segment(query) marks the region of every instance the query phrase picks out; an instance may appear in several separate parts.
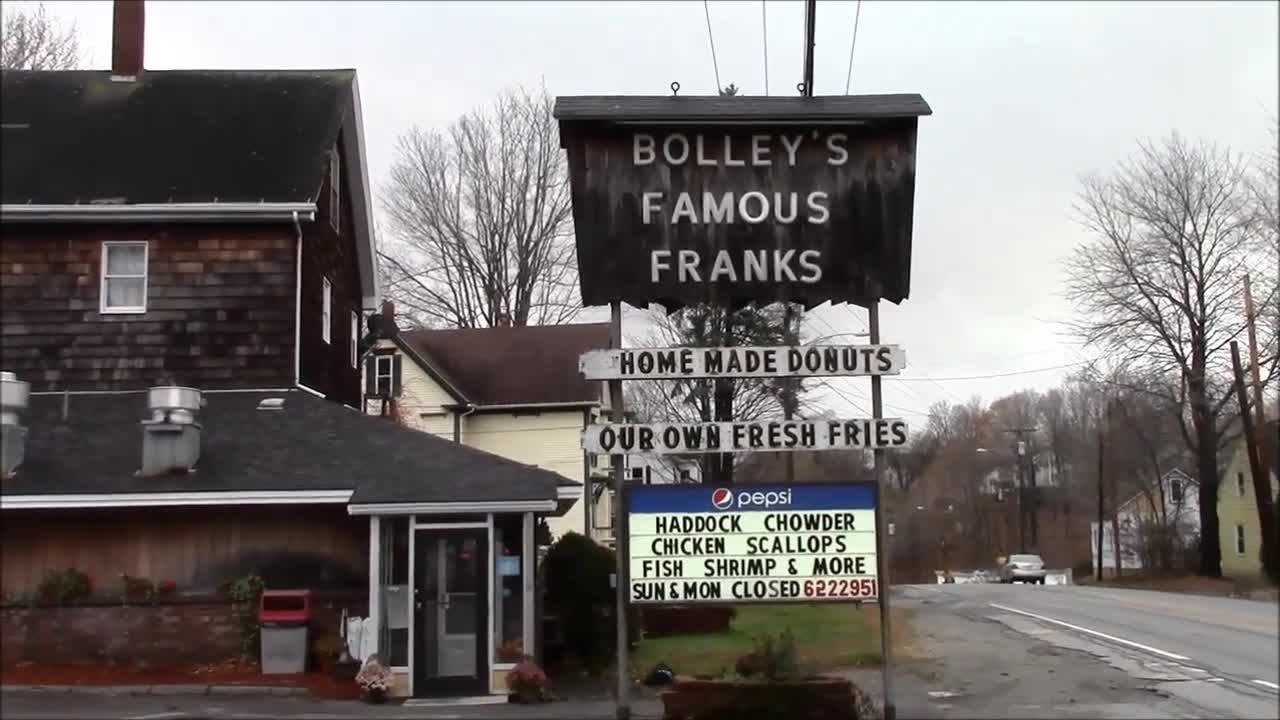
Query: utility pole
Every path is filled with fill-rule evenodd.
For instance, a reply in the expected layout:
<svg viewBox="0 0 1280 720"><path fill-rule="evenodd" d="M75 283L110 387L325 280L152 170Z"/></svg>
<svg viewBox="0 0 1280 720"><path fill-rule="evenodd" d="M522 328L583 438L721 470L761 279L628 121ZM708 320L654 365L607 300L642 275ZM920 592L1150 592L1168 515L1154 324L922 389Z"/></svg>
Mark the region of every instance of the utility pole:
<svg viewBox="0 0 1280 720"><path fill-rule="evenodd" d="M806 97L813 97L814 71L814 57L816 14L816 0L806 0L805 7L805 27L804 50L803 79L803 92Z"/></svg>
<svg viewBox="0 0 1280 720"><path fill-rule="evenodd" d="M1097 460L1097 525L1096 548L1097 556L1096 579L1099 583L1103 580L1103 552L1104 548L1103 535L1105 511L1104 494L1104 458L1105 438L1111 414L1111 407L1108 402L1104 412L1104 418L1100 418L1097 434L1098 451Z"/></svg>
<svg viewBox="0 0 1280 720"><path fill-rule="evenodd" d="M1243 279L1247 329L1247 336L1250 364L1250 378L1253 394L1255 422L1254 434L1258 449L1259 471L1264 479L1269 477L1269 471L1280 458L1269 458L1270 444L1267 439L1265 408L1260 375L1260 364L1258 354L1256 326L1256 318L1251 290L1250 276L1246 273Z"/></svg>
<svg viewBox="0 0 1280 720"><path fill-rule="evenodd" d="M814 57L814 43L816 19L816 0L806 0L805 15L805 29L803 75L803 97L813 97ZM797 390L795 378L788 377L783 380L784 387L783 398L785 419L789 421L793 419L796 406ZM793 347L797 342L797 333L793 332L794 316L794 309L792 302L784 302L785 343ZM790 484L795 482L795 460L794 453L786 453L786 482Z"/></svg>
<svg viewBox="0 0 1280 720"><path fill-rule="evenodd" d="M1026 466L1027 444L1023 439L1025 435L1031 434L1036 431L1036 427L1014 427L1004 431L1014 435L1015 439L1012 447L1015 459L1015 470L1018 489L1019 540L1020 548L1019 552L1024 553L1028 552L1027 537L1028 513L1027 476Z"/></svg>

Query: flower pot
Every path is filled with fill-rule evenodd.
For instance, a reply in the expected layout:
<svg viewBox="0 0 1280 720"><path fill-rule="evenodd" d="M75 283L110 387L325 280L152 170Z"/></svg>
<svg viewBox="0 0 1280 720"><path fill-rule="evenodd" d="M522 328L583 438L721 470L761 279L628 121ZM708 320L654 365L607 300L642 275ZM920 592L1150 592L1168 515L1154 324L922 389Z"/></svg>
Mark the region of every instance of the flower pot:
<svg viewBox="0 0 1280 720"><path fill-rule="evenodd" d="M387 699L387 690L380 688L367 688L362 690L362 699L373 704L379 704L384 703Z"/></svg>

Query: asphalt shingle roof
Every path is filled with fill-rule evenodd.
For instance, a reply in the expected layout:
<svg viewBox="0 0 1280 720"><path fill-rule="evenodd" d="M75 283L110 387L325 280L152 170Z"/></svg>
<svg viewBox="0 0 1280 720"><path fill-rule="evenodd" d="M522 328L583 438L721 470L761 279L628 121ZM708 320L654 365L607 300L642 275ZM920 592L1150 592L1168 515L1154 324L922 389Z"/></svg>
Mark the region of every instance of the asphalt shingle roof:
<svg viewBox="0 0 1280 720"><path fill-rule="evenodd" d="M141 421L145 416L146 393L67 395L67 420L62 421L63 395L32 396L25 422L28 428L26 457L14 476L0 482L0 495L122 494L126 493L321 490L357 490L351 502L469 502L507 500L555 500L558 485L574 483L553 472L509 460L374 417L300 391L206 393L199 419L203 426L203 450L192 474L138 477L142 443ZM260 400L273 397L285 399L282 410L257 410Z"/></svg>
<svg viewBox="0 0 1280 720"><path fill-rule="evenodd" d="M562 121L613 121L624 120L637 122L694 121L768 121L789 120L832 121L878 119L927 116L933 112L922 96L914 93L815 97L757 96L567 96L555 98L554 117Z"/></svg>
<svg viewBox="0 0 1280 720"><path fill-rule="evenodd" d="M354 70L257 71L147 70L135 82L113 82L108 71L3 71L0 108L4 153L0 198L5 204L146 203L266 202L314 202L326 168L326 152L332 147L351 96Z"/></svg>
<svg viewBox="0 0 1280 720"><path fill-rule="evenodd" d="M578 369L579 356L590 350L607 349L609 341L609 327L607 323L546 326L502 327L475 329L424 329L399 332L401 340L423 356L473 404L484 405L598 402L601 398L601 384L584 380Z"/></svg>

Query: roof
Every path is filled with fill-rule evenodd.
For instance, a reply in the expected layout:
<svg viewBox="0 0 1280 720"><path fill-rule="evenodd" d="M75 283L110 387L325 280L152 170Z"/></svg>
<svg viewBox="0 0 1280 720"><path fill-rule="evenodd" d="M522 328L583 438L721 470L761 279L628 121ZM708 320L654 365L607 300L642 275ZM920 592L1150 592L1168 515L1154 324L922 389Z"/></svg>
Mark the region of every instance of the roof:
<svg viewBox="0 0 1280 720"><path fill-rule="evenodd" d="M355 73L351 70L283 71L147 71L134 82L112 81L110 71L4 71L0 116L4 123L3 203L69 204L111 201L130 204L213 202L302 202L315 200L326 169L326 153L334 144Z"/></svg>
<svg viewBox="0 0 1280 720"><path fill-rule="evenodd" d="M261 204L265 207L315 203L327 170L327 155L341 135L350 211L353 216L366 307L373 307L377 284L360 100L355 70L146 70L133 81L112 81L110 71L5 71L0 74L0 134L4 149L0 170L0 203L6 206L5 221L28 218L26 211L76 206L133 211L132 216L199 205L231 208ZM84 220L103 220L101 213ZM13 206L25 206L22 216Z"/></svg>
<svg viewBox="0 0 1280 720"><path fill-rule="evenodd" d="M146 393L74 394L67 396L67 421L61 421L64 395L32 395L26 419L28 429L26 457L14 476L0 483L2 496L41 495L267 491L356 490L351 502L464 502L556 500L558 485L574 484L560 475L455 443L296 390L273 392L209 392L199 418L203 426L203 449L193 473L153 477L138 477L142 442L139 422L145 414ZM282 410L257 410L260 400L272 397L285 399Z"/></svg>
<svg viewBox="0 0 1280 720"><path fill-rule="evenodd" d="M932 109L919 94L880 94L814 97L762 96L567 96L555 98L554 117L562 121L692 122L700 121L724 122L771 121L847 121L915 117L931 115Z"/></svg>
<svg viewBox="0 0 1280 720"><path fill-rule="evenodd" d="M578 357L589 350L607 348L609 343L609 324L603 323L545 326L501 327L474 329L422 329L399 332L399 339L431 366L425 369L459 390L467 402L475 405L584 404L600 403L600 383L583 379L578 368Z"/></svg>

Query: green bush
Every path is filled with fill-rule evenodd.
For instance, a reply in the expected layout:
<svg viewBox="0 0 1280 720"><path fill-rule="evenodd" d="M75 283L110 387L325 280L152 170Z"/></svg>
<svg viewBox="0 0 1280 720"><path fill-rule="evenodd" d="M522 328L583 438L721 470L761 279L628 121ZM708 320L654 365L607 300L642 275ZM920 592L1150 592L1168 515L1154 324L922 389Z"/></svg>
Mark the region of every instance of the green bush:
<svg viewBox="0 0 1280 720"><path fill-rule="evenodd" d="M546 611L559 617L564 634L566 654L575 659L589 672L596 672L610 665L616 648L616 633L614 620L615 590L610 585L610 576L615 570L615 553L577 533L569 532L552 545L542 563L544 578ZM635 613L631 613L630 631L633 641L635 636Z"/></svg>
<svg viewBox="0 0 1280 720"><path fill-rule="evenodd" d="M233 602L233 609L240 627L242 656L246 658L255 657L258 653L259 623L257 615L259 598L264 588L264 582L261 577L251 574L245 576L224 581L220 587L221 592Z"/></svg>
<svg viewBox="0 0 1280 720"><path fill-rule="evenodd" d="M44 602L61 604L88 597L92 592L92 580L87 574L75 569L67 569L60 571L52 571L48 572L38 586L36 592L37 596Z"/></svg>

